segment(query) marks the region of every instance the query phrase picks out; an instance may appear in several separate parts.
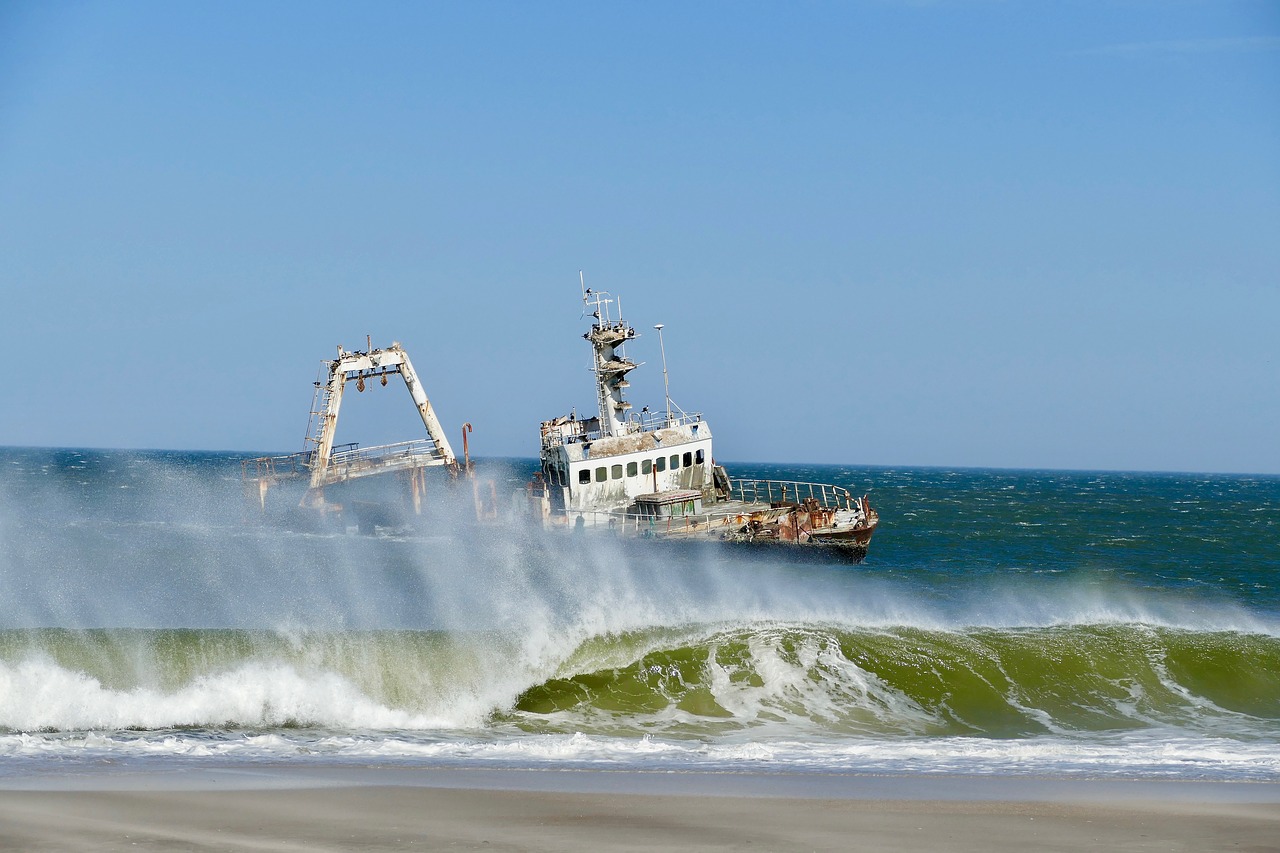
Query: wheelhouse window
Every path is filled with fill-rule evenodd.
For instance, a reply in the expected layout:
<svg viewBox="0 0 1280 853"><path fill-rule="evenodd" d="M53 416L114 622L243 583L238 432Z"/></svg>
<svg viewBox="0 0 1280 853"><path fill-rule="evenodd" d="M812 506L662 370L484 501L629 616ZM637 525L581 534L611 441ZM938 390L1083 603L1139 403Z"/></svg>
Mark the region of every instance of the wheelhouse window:
<svg viewBox="0 0 1280 853"><path fill-rule="evenodd" d="M664 472L666 469L666 457L657 457L655 464L655 468L657 472Z"/></svg>
<svg viewBox="0 0 1280 853"><path fill-rule="evenodd" d="M595 482L605 482L608 476L608 472L606 467L601 466L595 469Z"/></svg>
<svg viewBox="0 0 1280 853"><path fill-rule="evenodd" d="M705 458L704 450L698 449L695 453L695 460L697 464L701 464L704 462Z"/></svg>
<svg viewBox="0 0 1280 853"><path fill-rule="evenodd" d="M578 480L579 484L589 484L591 480L591 472L589 468L584 468L579 471Z"/></svg>
<svg viewBox="0 0 1280 853"><path fill-rule="evenodd" d="M692 461L692 452L685 452L683 455L683 467L689 467L693 464Z"/></svg>
<svg viewBox="0 0 1280 853"><path fill-rule="evenodd" d="M649 475L652 471L652 461L647 459L641 461L641 474L645 475Z"/></svg>
<svg viewBox="0 0 1280 853"><path fill-rule="evenodd" d="M680 458L679 454L674 454L669 457L669 464L671 469L675 470L679 469L680 465Z"/></svg>
<svg viewBox="0 0 1280 853"><path fill-rule="evenodd" d="M623 466L620 464L616 464L611 467L611 473L612 479L620 479L623 475Z"/></svg>
<svg viewBox="0 0 1280 853"><path fill-rule="evenodd" d="M627 463L626 470L626 476L631 477L636 476L638 472L638 463L634 461Z"/></svg>

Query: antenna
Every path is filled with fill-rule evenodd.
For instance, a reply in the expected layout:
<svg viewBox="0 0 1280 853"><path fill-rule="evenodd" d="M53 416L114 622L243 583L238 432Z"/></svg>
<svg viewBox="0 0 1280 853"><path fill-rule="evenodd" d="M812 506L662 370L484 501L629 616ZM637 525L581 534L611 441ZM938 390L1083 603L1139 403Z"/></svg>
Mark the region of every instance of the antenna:
<svg viewBox="0 0 1280 853"><path fill-rule="evenodd" d="M666 361L665 356L665 347L662 332L664 324L659 323L654 326L659 335L663 366L664 383L664 387L666 407L666 425L670 427L671 419L671 401L669 393L669 381Z"/></svg>

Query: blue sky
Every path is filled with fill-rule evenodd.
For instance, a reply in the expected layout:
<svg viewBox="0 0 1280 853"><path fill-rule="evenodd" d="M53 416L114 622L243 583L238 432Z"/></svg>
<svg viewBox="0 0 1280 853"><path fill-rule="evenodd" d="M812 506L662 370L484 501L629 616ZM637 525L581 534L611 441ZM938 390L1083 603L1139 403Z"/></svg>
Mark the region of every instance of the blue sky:
<svg viewBox="0 0 1280 853"><path fill-rule="evenodd" d="M1269 2L891 2L840 3L11 3L0 5L0 321L8 368L0 406L0 445L300 450L316 369L339 345L405 343L451 437L467 419L479 454L535 456L539 420L594 405L577 279L618 294L637 328L633 402L661 406L661 371L653 323L664 322L673 399L712 422L721 460L1280 473L1280 4ZM372 443L418 436L407 394L379 388L348 401L339 439Z"/></svg>

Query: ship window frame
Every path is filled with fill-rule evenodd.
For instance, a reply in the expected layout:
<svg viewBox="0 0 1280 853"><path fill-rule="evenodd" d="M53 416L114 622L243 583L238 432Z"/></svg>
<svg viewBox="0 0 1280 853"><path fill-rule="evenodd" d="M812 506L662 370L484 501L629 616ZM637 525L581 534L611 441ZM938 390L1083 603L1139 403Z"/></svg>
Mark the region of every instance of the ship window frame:
<svg viewBox="0 0 1280 853"><path fill-rule="evenodd" d="M626 463L626 476L630 477L634 477L638 475L638 463L634 460Z"/></svg>
<svg viewBox="0 0 1280 853"><path fill-rule="evenodd" d="M693 458L692 453L687 451L683 453L682 466L683 467L687 468L692 466L693 462Z"/></svg>
<svg viewBox="0 0 1280 853"><path fill-rule="evenodd" d="M680 466L680 454L672 454L669 458L669 466L672 471L679 470Z"/></svg>
<svg viewBox="0 0 1280 853"><path fill-rule="evenodd" d="M640 464L640 471L642 475L648 475L652 473L653 467L653 462L649 459L643 459Z"/></svg>
<svg viewBox="0 0 1280 853"><path fill-rule="evenodd" d="M588 485L591 481L591 476L592 472L590 467L583 467L579 472L578 481L579 485Z"/></svg>
<svg viewBox="0 0 1280 853"><path fill-rule="evenodd" d="M623 467L620 463L611 465L610 476L611 479L621 479L623 475Z"/></svg>
<svg viewBox="0 0 1280 853"><path fill-rule="evenodd" d="M695 451L695 464L703 464L705 460L705 453L703 449L700 448Z"/></svg>
<svg viewBox="0 0 1280 853"><path fill-rule="evenodd" d="M604 466L600 466L595 469L595 482L599 483L607 481L608 477L608 469Z"/></svg>
<svg viewBox="0 0 1280 853"><path fill-rule="evenodd" d="M661 473L666 471L666 461L667 461L665 456L661 456L656 459L655 468L657 472Z"/></svg>

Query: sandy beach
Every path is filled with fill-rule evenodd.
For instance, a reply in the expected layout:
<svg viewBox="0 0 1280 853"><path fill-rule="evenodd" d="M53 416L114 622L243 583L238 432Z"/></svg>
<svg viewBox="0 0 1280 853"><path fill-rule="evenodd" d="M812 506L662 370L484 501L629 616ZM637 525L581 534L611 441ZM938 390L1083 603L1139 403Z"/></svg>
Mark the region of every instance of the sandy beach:
<svg viewBox="0 0 1280 853"><path fill-rule="evenodd" d="M1280 787L1274 784L1107 782L960 778L859 777L492 771L369 771L88 775L24 780L21 789L0 790L0 849L37 851L88 850L498 850L565 851L669 849L708 850L1012 851L1017 850L1280 850Z"/></svg>

